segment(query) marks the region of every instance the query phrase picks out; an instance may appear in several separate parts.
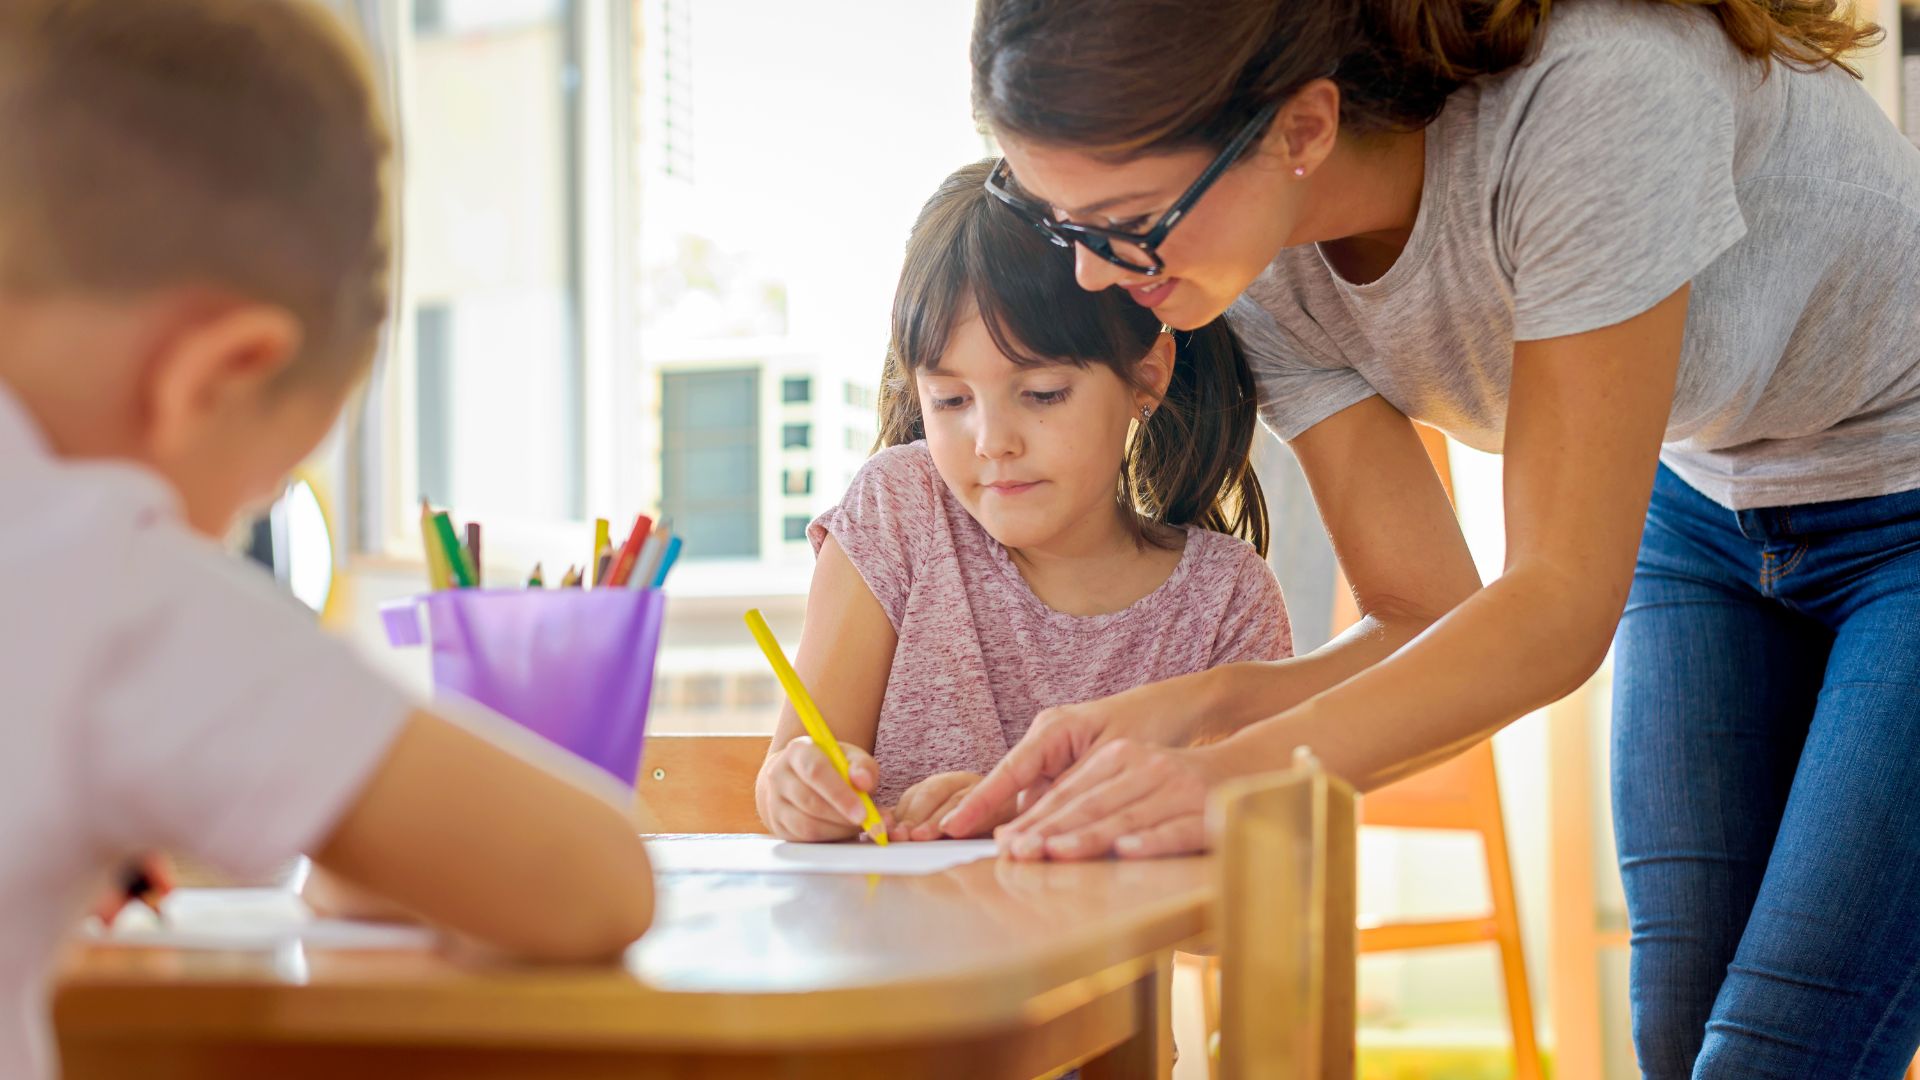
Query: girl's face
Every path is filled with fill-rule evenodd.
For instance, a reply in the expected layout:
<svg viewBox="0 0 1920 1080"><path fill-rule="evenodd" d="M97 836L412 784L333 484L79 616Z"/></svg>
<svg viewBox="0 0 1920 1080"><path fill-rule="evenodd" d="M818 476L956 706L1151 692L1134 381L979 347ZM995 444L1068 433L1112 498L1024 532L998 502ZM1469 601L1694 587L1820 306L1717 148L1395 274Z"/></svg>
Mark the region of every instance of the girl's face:
<svg viewBox="0 0 1920 1080"><path fill-rule="evenodd" d="M917 372L915 379L927 441L937 468L948 487L994 539L1010 549L1071 554L1099 547L1118 523L1116 493L1126 440L1143 407L1155 407L1171 373L1172 338L1162 333L1137 371L1146 391L1130 385L1103 364L1080 368L1067 363L1024 368L1003 355L977 314L969 311L954 328L938 365Z"/></svg>
<svg viewBox="0 0 1920 1080"><path fill-rule="evenodd" d="M1165 268L1153 278L1119 267L1079 244L1074 245L1076 276L1081 286L1093 292L1117 284L1172 328L1195 329L1218 317L1292 239L1300 212L1301 188L1286 162L1257 142L1244 159L1221 175L1156 250ZM1152 155L1116 164L1088 152L1003 137L1002 149L1021 188L1063 220L1139 233L1148 232L1214 159L1211 150L1191 150Z"/></svg>

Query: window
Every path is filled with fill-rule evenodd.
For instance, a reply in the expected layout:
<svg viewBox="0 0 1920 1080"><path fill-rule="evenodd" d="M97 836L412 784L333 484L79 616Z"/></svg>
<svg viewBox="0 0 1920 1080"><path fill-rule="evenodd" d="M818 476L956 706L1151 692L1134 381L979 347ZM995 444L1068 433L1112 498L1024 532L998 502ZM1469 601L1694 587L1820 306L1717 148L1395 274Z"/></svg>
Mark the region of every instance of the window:
<svg viewBox="0 0 1920 1080"><path fill-rule="evenodd" d="M360 18L394 101L403 156L400 287L389 351L356 425L341 479L356 554L368 554L369 595L417 588L420 571L376 557L419 558L418 496L486 525L490 562L524 571L581 562L595 516L623 531L636 512L672 514L686 543L673 588L680 597L727 595L727 604L677 607L679 627L664 645L652 731L751 730L773 722L774 709L738 709L729 687L745 677L765 682L764 662L739 646L738 610L797 611L810 575L799 511L858 466L872 440L871 407L905 238L924 200L953 168L994 151L972 121L966 48L975 0L796 4L773 0L337 0L331 5Z"/></svg>
<svg viewBox="0 0 1920 1080"><path fill-rule="evenodd" d="M790 515L784 518L784 539L789 542L802 542L807 540L807 534L810 521L808 517L800 515Z"/></svg>
<svg viewBox="0 0 1920 1080"><path fill-rule="evenodd" d="M578 337L577 149L573 132L574 0L413 0L413 35L406 49L407 291L413 324L415 483L403 485L404 499L423 494L470 517L578 518L582 511L582 373ZM516 437L499 437L509 423Z"/></svg>
<svg viewBox="0 0 1920 1080"><path fill-rule="evenodd" d="M450 309L444 304L422 303L415 310L415 336L417 421L418 489L422 497L439 501L448 499L453 491L451 464L453 451L451 403L452 399L451 371L452 353Z"/></svg>
<svg viewBox="0 0 1920 1080"><path fill-rule="evenodd" d="M676 533L683 538L686 559L758 556L760 515L758 371L752 369L665 373L662 380L662 513L673 518Z"/></svg>

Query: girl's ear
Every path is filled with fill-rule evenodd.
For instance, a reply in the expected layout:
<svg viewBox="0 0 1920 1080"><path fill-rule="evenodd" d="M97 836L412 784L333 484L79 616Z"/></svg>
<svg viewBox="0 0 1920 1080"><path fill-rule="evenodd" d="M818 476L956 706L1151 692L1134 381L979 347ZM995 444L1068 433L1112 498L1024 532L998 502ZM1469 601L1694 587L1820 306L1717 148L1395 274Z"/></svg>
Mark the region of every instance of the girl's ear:
<svg viewBox="0 0 1920 1080"><path fill-rule="evenodd" d="M1143 409L1157 409L1165 395L1172 376L1177 353L1173 332L1164 326L1149 351L1136 367L1134 383L1136 387L1134 404L1136 414Z"/></svg>

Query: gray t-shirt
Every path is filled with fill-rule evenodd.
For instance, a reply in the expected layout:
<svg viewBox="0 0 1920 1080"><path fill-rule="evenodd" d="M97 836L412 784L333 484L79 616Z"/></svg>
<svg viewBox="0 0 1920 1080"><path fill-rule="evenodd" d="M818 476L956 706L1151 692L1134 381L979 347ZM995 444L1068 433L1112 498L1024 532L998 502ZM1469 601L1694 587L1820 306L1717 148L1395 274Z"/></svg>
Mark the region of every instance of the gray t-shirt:
<svg viewBox="0 0 1920 1080"><path fill-rule="evenodd" d="M1920 150L1901 136L1858 83L1837 68L1811 73L1774 63L1771 72L1735 51L1709 14L1636 0L1578 0L1555 7L1536 62L1456 91L1427 135L1425 185L1408 247L1384 277L1360 286L1339 278L1314 245L1285 249L1229 312L1253 359L1265 422L1286 439L1372 394L1477 449L1499 452L1503 442L1514 342L1580 333L1632 318L1691 280L1691 306L1662 459L1693 487L1732 510L1870 496L1920 487Z"/></svg>

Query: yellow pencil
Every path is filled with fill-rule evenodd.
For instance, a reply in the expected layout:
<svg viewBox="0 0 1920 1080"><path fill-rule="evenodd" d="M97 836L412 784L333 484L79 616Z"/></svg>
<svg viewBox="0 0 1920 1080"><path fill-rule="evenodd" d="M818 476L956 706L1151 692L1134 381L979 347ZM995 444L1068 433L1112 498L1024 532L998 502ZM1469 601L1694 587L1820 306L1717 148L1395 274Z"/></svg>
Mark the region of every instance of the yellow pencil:
<svg viewBox="0 0 1920 1080"><path fill-rule="evenodd" d="M607 519L601 518L595 520L595 528L593 550L593 560L589 569L592 573L591 584L595 587L602 585L600 567L603 558L611 551L610 524Z"/></svg>
<svg viewBox="0 0 1920 1080"><path fill-rule="evenodd" d="M426 499L421 498L421 533L428 567L430 588L436 591L450 588L453 582L451 566L447 553L438 536L434 510Z"/></svg>
<svg viewBox="0 0 1920 1080"><path fill-rule="evenodd" d="M756 641L762 649L812 741L822 750L840 776L852 786L849 765L838 743L796 672L790 664L759 610L753 609L745 613L745 620ZM888 839L882 818L868 795L855 788L865 810L864 828L877 845L886 846Z"/></svg>

